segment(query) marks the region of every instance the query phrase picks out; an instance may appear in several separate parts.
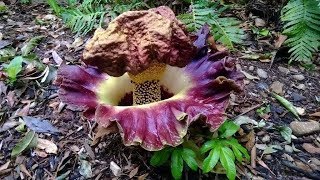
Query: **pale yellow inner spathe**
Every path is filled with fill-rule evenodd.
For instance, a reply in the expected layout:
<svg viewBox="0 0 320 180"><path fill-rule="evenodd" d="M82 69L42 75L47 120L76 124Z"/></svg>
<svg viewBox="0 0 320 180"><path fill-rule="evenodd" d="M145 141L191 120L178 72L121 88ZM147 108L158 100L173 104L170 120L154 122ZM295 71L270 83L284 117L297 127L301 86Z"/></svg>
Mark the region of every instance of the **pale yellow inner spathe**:
<svg viewBox="0 0 320 180"><path fill-rule="evenodd" d="M131 78L129 77L128 73L126 73L120 77L110 77L104 81L97 87L96 91L98 98L99 103L108 105L117 106L123 97L128 93L132 92L133 86L131 82ZM160 79L160 85L164 87L169 92L174 94L174 96L166 100L174 99L183 98L186 92L192 85L189 75L185 72L184 68L180 68L167 65L166 66ZM153 104L139 105L139 107L152 105Z"/></svg>

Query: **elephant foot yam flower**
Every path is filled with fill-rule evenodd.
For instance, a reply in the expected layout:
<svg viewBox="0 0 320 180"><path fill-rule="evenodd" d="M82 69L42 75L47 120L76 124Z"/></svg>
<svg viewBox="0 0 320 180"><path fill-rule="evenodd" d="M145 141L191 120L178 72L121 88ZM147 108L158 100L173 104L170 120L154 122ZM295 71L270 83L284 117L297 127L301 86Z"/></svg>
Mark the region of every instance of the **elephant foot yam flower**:
<svg viewBox="0 0 320 180"><path fill-rule="evenodd" d="M92 38L88 43L83 54L83 60L89 67L84 67L73 65L60 66L56 83L60 88L58 92L60 99L74 109L84 111L84 115L105 127L109 127L116 124L125 145L139 145L150 151L160 150L166 146L177 146L183 142L183 138L187 133L188 127L195 121L200 120L205 121L211 131L216 130L225 120L225 110L228 104L230 91L240 91L243 84L243 75L235 69L233 58L228 57L226 52L220 52L212 54L208 53L205 42L209 32L208 26L204 26L197 34L198 39L193 43L193 36L188 33L183 24L176 19L173 12L167 7L163 6L149 10L125 12L111 22L106 30L97 30Z"/></svg>

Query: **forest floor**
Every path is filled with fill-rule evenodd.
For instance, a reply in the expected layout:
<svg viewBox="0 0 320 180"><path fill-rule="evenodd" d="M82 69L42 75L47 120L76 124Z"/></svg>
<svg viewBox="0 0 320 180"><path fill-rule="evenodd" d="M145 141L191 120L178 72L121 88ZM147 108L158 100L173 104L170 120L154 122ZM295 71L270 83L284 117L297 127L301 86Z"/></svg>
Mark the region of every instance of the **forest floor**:
<svg viewBox="0 0 320 180"><path fill-rule="evenodd" d="M60 102L57 93L58 88L53 83L58 68L61 63L79 64L85 43L93 34L80 38L76 38L51 11L47 5L40 4L27 6L11 5L6 15L0 15L0 49L10 46L21 49L25 40L40 35L45 36L35 50L40 62L47 67L47 73L36 72L34 66L25 67L24 73L18 77L17 83L11 85L6 82L0 68L0 101L0 179L51 179L67 177L71 179L84 179L83 174L92 172L92 179L138 179L171 179L170 171L167 167L155 168L148 164L152 154L139 147L127 147L122 144L121 138L118 134L108 135L92 146L91 143L96 131L96 124L85 119L80 112L71 111ZM308 71L295 63L288 65L288 56L285 48L280 48L277 54L278 45L282 40L276 23L269 21L263 17L253 16L243 12L244 25L249 35L245 45L237 47L238 51L232 55L238 58L238 66L245 73L245 88L242 93L232 95L231 102L227 112L231 120L239 116L259 122L259 126L244 124L238 134L240 142L251 152L251 158L257 159L239 166L238 176L247 179L320 179L320 138L319 134L320 106L320 75L319 67L312 71ZM15 158L11 157L12 148L25 136L25 128L18 125L27 119L36 122L37 118L50 121L61 133L57 134L43 133L38 133L38 138L48 140L42 147L34 148L23 152ZM297 121L291 113L275 99L263 91L262 86L284 97L299 109L301 121ZM184 179L213 179L216 175L203 175L193 172L185 172ZM121 173L120 177L115 177L110 168L111 160L121 168ZM253 32L251 27L269 30L268 35L262 36ZM291 143L283 138L292 139ZM291 128L293 132L293 137L290 133ZM42 151L38 148L47 148ZM59 149L54 149L55 144Z"/></svg>

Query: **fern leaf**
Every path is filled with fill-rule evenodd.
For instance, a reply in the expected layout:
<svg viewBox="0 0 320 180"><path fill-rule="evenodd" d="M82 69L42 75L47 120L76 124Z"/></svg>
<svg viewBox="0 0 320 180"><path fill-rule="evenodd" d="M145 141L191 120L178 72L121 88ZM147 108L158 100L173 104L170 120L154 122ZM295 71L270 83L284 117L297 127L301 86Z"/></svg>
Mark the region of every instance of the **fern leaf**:
<svg viewBox="0 0 320 180"><path fill-rule="evenodd" d="M98 26L100 27L102 24L106 10L101 3L101 1L89 0L84 0L83 2L78 8L66 9L64 11L61 15L63 20L72 31L72 32L77 34L78 35L85 35L92 30Z"/></svg>
<svg viewBox="0 0 320 180"><path fill-rule="evenodd" d="M312 54L318 51L318 49L320 46L320 9L316 0L290 0L286 6L282 10L281 20L285 22L284 29L283 33L289 36L285 43L290 47L291 58L289 63L292 61L299 61L306 64L311 64Z"/></svg>
<svg viewBox="0 0 320 180"><path fill-rule="evenodd" d="M186 25L186 26L189 31L196 31L200 29L205 23L209 24L211 27L212 33L217 41L221 42L233 50L233 43L242 43L243 39L244 39L245 35L244 31L238 27L241 22L235 18L225 17L220 17L221 13L226 9L225 7L219 8L217 3L209 2L205 0L199 0L191 3L191 13L182 14L177 17Z"/></svg>

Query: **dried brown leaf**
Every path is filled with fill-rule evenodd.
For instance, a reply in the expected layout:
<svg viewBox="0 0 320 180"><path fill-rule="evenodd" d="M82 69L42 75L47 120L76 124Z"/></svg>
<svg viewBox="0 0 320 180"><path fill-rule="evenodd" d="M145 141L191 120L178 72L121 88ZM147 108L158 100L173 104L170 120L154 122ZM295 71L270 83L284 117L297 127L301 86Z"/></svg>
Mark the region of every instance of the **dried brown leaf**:
<svg viewBox="0 0 320 180"><path fill-rule="evenodd" d="M279 38L275 41L275 48L278 49L280 48L283 43L284 43L287 38L287 36L281 34L277 37Z"/></svg>
<svg viewBox="0 0 320 180"><path fill-rule="evenodd" d="M92 160L95 160L95 155L92 149L85 140L84 142L84 146L89 156Z"/></svg>
<svg viewBox="0 0 320 180"><path fill-rule="evenodd" d="M58 55L56 51L52 51L52 55L53 59L57 64L59 67L63 62L62 58Z"/></svg>
<svg viewBox="0 0 320 180"><path fill-rule="evenodd" d="M138 172L139 168L139 166L135 168L128 174L130 175L128 175L130 179L134 177Z"/></svg>
<svg viewBox="0 0 320 180"><path fill-rule="evenodd" d="M9 166L11 161L10 160L4 164L0 166L0 175L1 173L1 172L7 169L8 169Z"/></svg>
<svg viewBox="0 0 320 180"><path fill-rule="evenodd" d="M316 117L320 117L320 112L316 112L314 113L309 115L309 116Z"/></svg>
<svg viewBox="0 0 320 180"><path fill-rule="evenodd" d="M31 174L30 173L27 169L25 165L24 164L20 164L20 170L29 177L32 178Z"/></svg>
<svg viewBox="0 0 320 180"><path fill-rule="evenodd" d="M259 158L257 158L258 161L257 162L263 167L267 169L275 176L275 175L267 165Z"/></svg>
<svg viewBox="0 0 320 180"><path fill-rule="evenodd" d="M97 128L98 129L96 134L94 135L92 145L96 145L99 141L101 137L102 138L107 135L113 133L117 132L118 130L117 126L115 125L110 126L106 128L102 126L99 125Z"/></svg>
<svg viewBox="0 0 320 180"><path fill-rule="evenodd" d="M148 173L146 173L142 175L137 178L137 180L145 180L145 179L148 175Z"/></svg>
<svg viewBox="0 0 320 180"><path fill-rule="evenodd" d="M44 139L38 138L38 143L36 147L39 149L44 150L45 150L46 154L47 153L57 154L58 150L57 146L51 141Z"/></svg>
<svg viewBox="0 0 320 180"><path fill-rule="evenodd" d="M303 143L302 147L309 153L314 154L320 154L320 148L318 148L309 143Z"/></svg>

